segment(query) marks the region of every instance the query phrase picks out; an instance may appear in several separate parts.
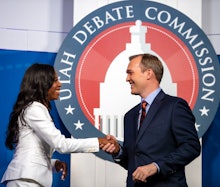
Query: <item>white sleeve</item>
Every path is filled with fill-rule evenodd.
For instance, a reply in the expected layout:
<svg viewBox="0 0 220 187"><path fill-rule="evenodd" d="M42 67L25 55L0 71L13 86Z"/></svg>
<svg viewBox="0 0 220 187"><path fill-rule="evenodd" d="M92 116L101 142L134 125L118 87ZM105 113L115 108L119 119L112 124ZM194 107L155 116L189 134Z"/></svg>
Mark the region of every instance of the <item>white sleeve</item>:
<svg viewBox="0 0 220 187"><path fill-rule="evenodd" d="M55 166L55 162L59 159L51 159L52 171L56 173L57 173Z"/></svg>
<svg viewBox="0 0 220 187"><path fill-rule="evenodd" d="M54 149L60 153L82 152L98 152L99 150L99 145L98 138L86 138L82 139L68 138L61 134L60 130L57 129L54 124L48 111L46 107L40 103L36 102L35 102L27 108L25 112L25 119L28 125L34 130L38 137L42 139Z"/></svg>

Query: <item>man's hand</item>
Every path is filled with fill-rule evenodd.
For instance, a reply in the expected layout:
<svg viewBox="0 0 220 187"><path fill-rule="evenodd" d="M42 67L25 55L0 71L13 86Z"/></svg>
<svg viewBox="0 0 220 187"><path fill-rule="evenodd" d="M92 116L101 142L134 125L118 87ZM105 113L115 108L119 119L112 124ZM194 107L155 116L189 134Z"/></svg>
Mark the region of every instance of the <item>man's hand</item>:
<svg viewBox="0 0 220 187"><path fill-rule="evenodd" d="M120 146L117 141L117 140L114 136L110 135L108 135L104 138L108 141L106 144L101 144L100 147L102 150L108 153L113 155L117 155L118 154L120 150Z"/></svg>
<svg viewBox="0 0 220 187"><path fill-rule="evenodd" d="M148 177L153 175L157 173L157 168L155 164L153 163L150 164L138 167L133 173L132 176L133 180L136 181L147 182L147 179Z"/></svg>
<svg viewBox="0 0 220 187"><path fill-rule="evenodd" d="M55 168L57 172L62 172L61 180L65 180L66 177L68 172L67 169L67 164L64 162L57 160L56 160L55 164Z"/></svg>

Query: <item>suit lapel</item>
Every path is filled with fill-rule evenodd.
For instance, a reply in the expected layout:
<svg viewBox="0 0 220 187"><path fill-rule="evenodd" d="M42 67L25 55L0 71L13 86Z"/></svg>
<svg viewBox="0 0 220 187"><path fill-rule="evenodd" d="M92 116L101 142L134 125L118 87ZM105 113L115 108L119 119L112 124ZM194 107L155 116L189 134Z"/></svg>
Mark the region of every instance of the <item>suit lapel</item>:
<svg viewBox="0 0 220 187"><path fill-rule="evenodd" d="M135 132L134 136L135 134L135 139L136 139L138 132L138 120L139 116L140 104L139 104L135 107L134 116L133 120L134 120L132 124L133 124L133 130L132 128L133 132Z"/></svg>
<svg viewBox="0 0 220 187"><path fill-rule="evenodd" d="M162 101L165 95L165 93L161 90L154 100L150 107L149 112L148 110L147 115L143 122L141 127L140 128L138 133L137 136L136 142L138 142L141 138L146 129L148 128L152 121L155 116L156 116L157 112L159 109L162 103Z"/></svg>

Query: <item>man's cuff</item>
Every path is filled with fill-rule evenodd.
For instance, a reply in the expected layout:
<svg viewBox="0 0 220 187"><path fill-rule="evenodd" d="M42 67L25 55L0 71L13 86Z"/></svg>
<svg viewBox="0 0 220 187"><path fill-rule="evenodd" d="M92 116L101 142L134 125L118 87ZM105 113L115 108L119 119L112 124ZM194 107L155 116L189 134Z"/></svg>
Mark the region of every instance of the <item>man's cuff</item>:
<svg viewBox="0 0 220 187"><path fill-rule="evenodd" d="M157 163L153 162L153 163L157 168L157 173L160 173L160 168Z"/></svg>
<svg viewBox="0 0 220 187"><path fill-rule="evenodd" d="M122 154L123 150L122 152L122 149L120 145L120 149L118 154L113 156L114 161L119 162L121 159L120 158Z"/></svg>

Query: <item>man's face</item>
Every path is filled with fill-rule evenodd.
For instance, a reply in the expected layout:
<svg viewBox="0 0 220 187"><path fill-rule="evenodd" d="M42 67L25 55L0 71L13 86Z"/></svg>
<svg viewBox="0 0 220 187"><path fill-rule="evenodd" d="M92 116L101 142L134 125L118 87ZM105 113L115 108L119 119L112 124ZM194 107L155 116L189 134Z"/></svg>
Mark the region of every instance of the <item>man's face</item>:
<svg viewBox="0 0 220 187"><path fill-rule="evenodd" d="M142 58L141 56L137 56L129 62L128 66L126 71L127 75L126 81L130 83L131 87L131 94L138 95L140 95L142 97L144 93L147 86L147 75L146 71L144 72L141 71L140 64Z"/></svg>

